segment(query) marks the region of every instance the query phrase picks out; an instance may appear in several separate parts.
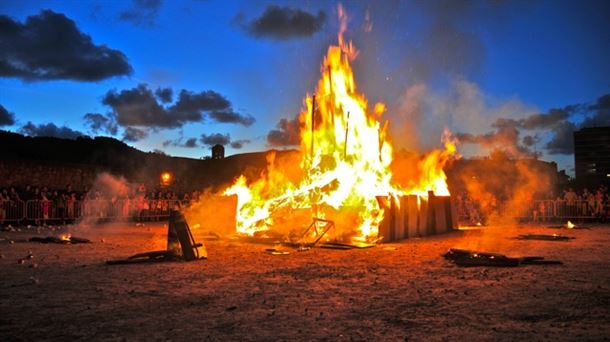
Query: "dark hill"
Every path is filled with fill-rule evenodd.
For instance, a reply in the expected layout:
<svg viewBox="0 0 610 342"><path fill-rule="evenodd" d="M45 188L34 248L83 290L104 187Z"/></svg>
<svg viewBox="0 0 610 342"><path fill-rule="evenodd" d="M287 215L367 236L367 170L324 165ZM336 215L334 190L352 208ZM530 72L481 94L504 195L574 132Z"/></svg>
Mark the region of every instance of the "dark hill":
<svg viewBox="0 0 610 342"><path fill-rule="evenodd" d="M243 173L254 176L260 174L266 164L266 152L249 153L230 156L219 160L205 160L168 156L160 153L144 152L134 148L116 139L107 137L80 137L74 140L49 137L28 137L12 132L0 131L0 153L1 175L4 179L0 180L0 186L24 186L23 182L48 182L61 184L81 182L70 178L76 177L75 173L82 174L84 170L93 175L100 172L105 172L124 177L133 182L140 182L153 186L158 184L160 174L165 171L173 172L175 181L173 187L177 190L203 189L209 187L215 187L229 183L236 177ZM45 179L45 172L52 174L63 174L65 179ZM38 170L42 175L26 177L32 168ZM81 186L86 187L88 180L83 180ZM56 172L58 168L64 171ZM32 184L41 186L47 184Z"/></svg>

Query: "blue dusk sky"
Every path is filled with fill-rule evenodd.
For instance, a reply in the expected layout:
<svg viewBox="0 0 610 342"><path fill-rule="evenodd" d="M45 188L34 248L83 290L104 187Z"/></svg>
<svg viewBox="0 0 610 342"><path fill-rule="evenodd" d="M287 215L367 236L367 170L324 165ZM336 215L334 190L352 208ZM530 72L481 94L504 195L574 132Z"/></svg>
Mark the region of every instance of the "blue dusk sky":
<svg viewBox="0 0 610 342"><path fill-rule="evenodd" d="M305 95L314 91L320 75L320 66L329 45L336 43L338 29L337 2L324 0L295 1L133 0L78 1L4 0L0 2L0 128L32 136L112 136L144 151L162 151L170 155L200 158L210 154L210 145L224 143L229 154L295 147L298 115ZM610 126L610 1L457 1L370 1L343 1L349 20L346 36L361 51L353 66L359 92L366 95L370 104L381 101L389 107L383 118L390 120L391 137L396 147L423 152L440 146L441 133L446 126L461 140L460 151L466 156L483 156L498 148L516 157L538 156L544 160L553 160L573 175L572 132L582 127Z"/></svg>

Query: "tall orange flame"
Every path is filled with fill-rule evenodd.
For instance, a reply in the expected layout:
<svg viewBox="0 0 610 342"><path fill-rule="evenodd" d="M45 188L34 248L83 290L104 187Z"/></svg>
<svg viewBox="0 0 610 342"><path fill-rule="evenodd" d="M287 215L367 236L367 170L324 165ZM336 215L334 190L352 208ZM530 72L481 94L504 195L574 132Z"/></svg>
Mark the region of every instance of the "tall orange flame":
<svg viewBox="0 0 610 342"><path fill-rule="evenodd" d="M329 47L321 68L322 75L314 95L305 97L304 108L299 117L301 126L300 135L301 167L305 172L303 177L295 183L290 181L276 168L273 153L268 159L269 166L264 176L249 185L243 175L229 188L224 191L226 195L238 194L237 232L250 234L276 226L286 214L298 216L299 211L306 211L304 218L311 217L338 219L343 223L337 225L341 234L364 239L375 239L383 214L375 196L396 196L416 193L425 197L430 189L438 195L449 195L442 166L456 153L456 142L447 130L442 138L446 149L432 152L417 165L422 175L417 181L405 189L393 184L390 168L392 160L392 146L387 136L388 122L382 124L380 120L387 107L382 103L376 103L371 111L364 95L358 93L350 62L358 53L351 42L345 43L343 36L346 29L347 17L341 5L338 12L341 23L338 37L339 45Z"/></svg>

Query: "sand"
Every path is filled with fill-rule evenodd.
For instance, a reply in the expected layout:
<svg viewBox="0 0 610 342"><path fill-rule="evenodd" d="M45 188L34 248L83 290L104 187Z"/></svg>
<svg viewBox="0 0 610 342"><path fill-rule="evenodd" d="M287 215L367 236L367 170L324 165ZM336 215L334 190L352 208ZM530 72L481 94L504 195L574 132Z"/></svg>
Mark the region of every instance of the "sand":
<svg viewBox="0 0 610 342"><path fill-rule="evenodd" d="M454 232L440 236L410 240L361 250L332 250L315 248L304 252L291 251L289 255L272 255L264 251L269 246L228 241L205 241L210 258L204 261L107 266L105 260L164 248L166 228L160 223L137 227L132 223L114 223L79 231L73 235L90 238L94 243L79 245L51 245L18 242L34 235L46 235L49 231L0 232L0 251L0 340L64 340L81 339L104 340L382 340L599 340L610 339L610 226L598 225L589 230L554 230L542 226L496 227L489 231ZM561 266L523 266L515 268L459 268L439 256L452 247L480 248L513 256L536 255L564 261ZM569 242L525 241L511 240L518 233L558 233L577 237ZM31 252L33 258L19 262Z"/></svg>

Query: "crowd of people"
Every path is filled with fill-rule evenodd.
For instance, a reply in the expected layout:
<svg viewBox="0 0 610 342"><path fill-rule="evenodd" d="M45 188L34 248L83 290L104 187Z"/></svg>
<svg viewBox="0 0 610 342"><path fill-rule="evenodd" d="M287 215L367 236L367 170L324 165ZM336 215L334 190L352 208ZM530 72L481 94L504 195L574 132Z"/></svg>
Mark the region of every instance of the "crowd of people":
<svg viewBox="0 0 610 342"><path fill-rule="evenodd" d="M545 221L555 216L564 216L578 218L594 218L598 220L606 221L610 216L610 194L605 186L601 186L596 190L591 191L585 187L580 193L570 188L564 190L562 195L552 200L548 200L538 201L533 209L533 217L534 221Z"/></svg>
<svg viewBox="0 0 610 342"><path fill-rule="evenodd" d="M46 186L40 187L28 185L22 188L12 187L0 189L0 225L29 223L40 225L55 223L68 223L82 217L131 219L139 221L156 220L166 217L171 209L188 206L191 202L199 199L202 193L198 191L179 193L166 189L149 189L144 184L126 186L108 191L86 188L80 191L75 191L69 183L63 189L52 189ZM593 191L587 189L577 192L571 188L564 190L562 194L554 199L539 199L527 204L519 217L536 222L555 220L586 218L604 221L610 218L610 194L607 187L602 186ZM501 213L503 204L491 193L482 198L479 193L476 199L470 194L464 192L454 195L454 201L460 222L474 225L484 223L491 213Z"/></svg>
<svg viewBox="0 0 610 342"><path fill-rule="evenodd" d="M38 187L29 185L22 188L11 187L0 189L0 225L10 222L39 224L71 222L81 217L114 218L118 217L139 220L154 220L168 215L171 208L188 206L194 200L200 199L201 191L178 193L165 189L148 189L142 184L132 187L125 187L108 191L96 189L84 189L80 191L75 191L69 183L64 189L51 189L47 187Z"/></svg>
<svg viewBox="0 0 610 342"><path fill-rule="evenodd" d="M555 198L546 199L540 198L530 202L523 202L522 205L514 206L510 209L521 211L508 214L524 220L531 220L535 222L570 219L589 219L603 221L610 219L610 194L607 187L601 186L594 191L584 188L581 192L577 192L572 188L568 188ZM491 214L503 214L503 204L493 194L477 194L476 198L471 194L464 192L456 194L454 201L460 222L474 225L484 223Z"/></svg>

